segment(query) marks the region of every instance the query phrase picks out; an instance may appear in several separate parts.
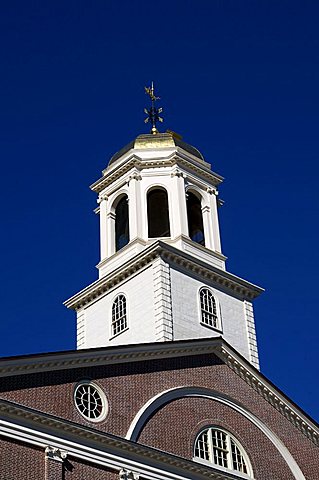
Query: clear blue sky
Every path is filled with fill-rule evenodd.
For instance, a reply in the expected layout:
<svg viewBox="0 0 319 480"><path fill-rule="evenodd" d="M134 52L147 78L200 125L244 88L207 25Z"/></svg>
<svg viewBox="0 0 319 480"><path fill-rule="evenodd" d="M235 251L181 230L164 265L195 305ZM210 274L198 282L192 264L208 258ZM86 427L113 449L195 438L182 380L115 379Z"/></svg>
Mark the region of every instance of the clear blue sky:
<svg viewBox="0 0 319 480"><path fill-rule="evenodd" d="M98 219L92 212L96 205L95 196L87 186L97 179L112 154L139 134L145 132L143 107L148 103L142 87L154 80L161 95L165 121L163 129L169 128L183 135L184 140L198 147L217 172L227 178L220 191L225 204L220 211L223 247L230 271L264 287L267 291L256 301L255 310L262 372L313 417L319 420L318 357L319 324L318 305L318 213L319 35L318 30L319 4L316 0L228 1L209 0L145 2L141 1L56 1L2 2L0 16L1 73L0 78L1 237L1 356L75 348L75 317L61 302L97 278L95 267L99 259Z"/></svg>

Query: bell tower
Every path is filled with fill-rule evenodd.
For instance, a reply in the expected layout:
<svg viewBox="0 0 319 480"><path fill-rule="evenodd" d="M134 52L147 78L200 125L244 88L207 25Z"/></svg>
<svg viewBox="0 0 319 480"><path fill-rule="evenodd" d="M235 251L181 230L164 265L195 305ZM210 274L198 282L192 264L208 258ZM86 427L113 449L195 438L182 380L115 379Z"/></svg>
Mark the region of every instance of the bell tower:
<svg viewBox="0 0 319 480"><path fill-rule="evenodd" d="M259 365L252 302L262 289L228 272L225 266L226 257L222 254L218 218L218 188L223 178L212 171L210 165L196 148L182 141L181 137L172 132L159 133L156 127L161 110L155 107L156 98L153 85L147 91L151 101L151 107L145 110L152 125L151 134L142 134L112 156L101 177L90 187L98 196L98 207L96 211L100 219L100 261L97 266L99 274L96 281L65 302L66 306L77 311L77 348L86 348L222 336L258 369Z"/></svg>

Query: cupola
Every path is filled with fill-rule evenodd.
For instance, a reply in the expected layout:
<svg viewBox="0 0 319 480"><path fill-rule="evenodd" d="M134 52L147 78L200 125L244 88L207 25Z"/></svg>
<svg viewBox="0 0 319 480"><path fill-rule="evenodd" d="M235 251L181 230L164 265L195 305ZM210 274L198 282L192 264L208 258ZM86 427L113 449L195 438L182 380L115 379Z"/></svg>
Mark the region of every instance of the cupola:
<svg viewBox="0 0 319 480"><path fill-rule="evenodd" d="M101 276L108 272L114 256L125 253L126 258L137 253L156 239L160 239L204 259L221 268L225 268L225 258L221 252L217 205L217 188L223 178L212 171L209 163L205 161L203 156L195 147L182 141L181 137L171 132L140 135L117 153L113 155L101 178L90 187L98 194L100 220L101 260L98 266Z"/></svg>

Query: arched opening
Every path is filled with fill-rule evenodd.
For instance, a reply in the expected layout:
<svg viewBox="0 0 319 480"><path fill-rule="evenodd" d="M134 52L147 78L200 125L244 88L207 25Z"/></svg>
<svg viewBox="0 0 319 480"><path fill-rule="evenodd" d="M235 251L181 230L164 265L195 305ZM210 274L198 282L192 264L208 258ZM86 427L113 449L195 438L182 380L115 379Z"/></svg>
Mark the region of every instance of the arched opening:
<svg viewBox="0 0 319 480"><path fill-rule="evenodd" d="M202 245L205 245L203 221L201 203L200 199L192 192L188 192L186 195L187 205L187 214L188 222L189 236L193 241Z"/></svg>
<svg viewBox="0 0 319 480"><path fill-rule="evenodd" d="M170 237L169 215L168 204L168 199L167 192L163 189L157 188L150 191L147 196L148 227L148 238L165 237Z"/></svg>
<svg viewBox="0 0 319 480"><path fill-rule="evenodd" d="M201 387L178 387L164 391L149 399L136 415L132 422L126 435L126 439L137 442L144 427L152 416L168 403L181 398L190 397L197 397L209 398L229 407L247 419L261 431L270 441L278 451L291 471L293 476L297 480L306 480L297 463L287 448L271 430L256 416L240 404L228 396L207 388Z"/></svg>
<svg viewBox="0 0 319 480"><path fill-rule="evenodd" d="M117 251L124 247L129 241L129 219L128 202L128 198L125 194L119 201L115 209L115 250Z"/></svg>

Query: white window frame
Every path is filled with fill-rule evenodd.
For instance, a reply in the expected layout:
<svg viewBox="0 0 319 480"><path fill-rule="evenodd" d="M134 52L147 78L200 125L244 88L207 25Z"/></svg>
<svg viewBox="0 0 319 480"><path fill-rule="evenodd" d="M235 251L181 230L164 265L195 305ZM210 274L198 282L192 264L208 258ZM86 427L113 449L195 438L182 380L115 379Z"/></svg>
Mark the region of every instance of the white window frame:
<svg viewBox="0 0 319 480"><path fill-rule="evenodd" d="M235 437L225 430L218 427L210 426L211 427L206 427L200 431L195 440L194 447L194 455L193 460L209 465L226 472L231 472L241 478L248 479L252 479L254 478L251 464L247 454L242 446ZM233 442L235 446L239 451L245 463L247 469L247 473L234 469L234 461L231 442ZM206 433L207 435L207 444L205 450L208 454L209 459L208 460L196 455L195 454L197 443L201 436ZM225 441L226 445L225 449L215 445L213 437L213 432L219 432L226 437ZM217 450L224 451L227 464L227 467L215 462L213 452Z"/></svg>
<svg viewBox="0 0 319 480"><path fill-rule="evenodd" d="M202 286L198 292L199 312L200 324L208 328L215 330L222 331L221 312L220 304L218 298L214 292L210 288L206 286ZM216 313L214 313L214 306L212 306L212 309L204 309L202 305L202 293L205 291L210 295L213 300L213 304L215 305L215 309ZM211 318L215 320L215 326L213 320L211 325L210 322L203 320L203 313L207 316L211 316Z"/></svg>
<svg viewBox="0 0 319 480"><path fill-rule="evenodd" d="M126 295L122 293L118 293L112 302L111 311L111 338L116 337L121 334L128 329L128 304ZM118 311L120 308L115 306L116 302L120 299L121 296L124 300L124 313L120 315ZM114 309L117 308L117 311Z"/></svg>
<svg viewBox="0 0 319 480"><path fill-rule="evenodd" d="M82 380L75 385L73 397L75 406L77 410L83 418L88 421L96 423L103 421L106 417L108 413L108 402L105 394L101 388L95 383L88 380ZM101 406L101 414L97 417L92 417L84 413L83 402L82 401L82 405L78 402L78 398L77 393L81 387L87 388L90 395L90 388L98 394L100 400Z"/></svg>

